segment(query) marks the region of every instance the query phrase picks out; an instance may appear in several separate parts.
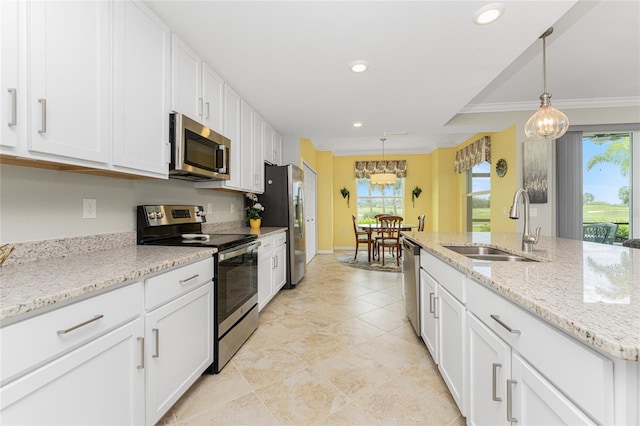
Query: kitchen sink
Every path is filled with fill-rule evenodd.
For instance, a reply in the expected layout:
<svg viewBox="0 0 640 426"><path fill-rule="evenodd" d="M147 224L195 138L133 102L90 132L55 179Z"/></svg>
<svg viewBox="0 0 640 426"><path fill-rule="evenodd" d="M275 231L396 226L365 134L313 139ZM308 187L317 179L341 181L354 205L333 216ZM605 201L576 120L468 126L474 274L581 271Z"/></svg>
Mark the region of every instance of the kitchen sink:
<svg viewBox="0 0 640 426"><path fill-rule="evenodd" d="M522 261L527 262L531 261L535 262L536 260L515 254L496 248L483 245L464 246L444 245L442 247L448 249L472 259L488 261L503 261L518 262Z"/></svg>

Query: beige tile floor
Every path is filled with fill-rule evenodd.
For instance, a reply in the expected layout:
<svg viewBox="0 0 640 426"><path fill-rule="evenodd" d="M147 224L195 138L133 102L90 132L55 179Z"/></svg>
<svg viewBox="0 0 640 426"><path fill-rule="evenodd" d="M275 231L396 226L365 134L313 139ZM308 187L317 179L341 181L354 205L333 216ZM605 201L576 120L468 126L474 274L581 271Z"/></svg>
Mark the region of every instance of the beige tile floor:
<svg viewBox="0 0 640 426"><path fill-rule="evenodd" d="M414 333L406 317L401 291L401 274L359 270L339 264L335 259L340 253L330 255L318 255L308 266L306 277L294 290L282 290L260 314L260 326L219 375L203 375L159 423L168 425L461 425L465 423L424 344Z"/></svg>

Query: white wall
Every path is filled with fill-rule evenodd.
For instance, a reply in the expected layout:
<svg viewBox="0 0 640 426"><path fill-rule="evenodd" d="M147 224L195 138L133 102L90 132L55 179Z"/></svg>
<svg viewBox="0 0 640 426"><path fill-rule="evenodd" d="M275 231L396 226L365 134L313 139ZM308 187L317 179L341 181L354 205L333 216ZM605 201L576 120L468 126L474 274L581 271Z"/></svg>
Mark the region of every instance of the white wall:
<svg viewBox="0 0 640 426"><path fill-rule="evenodd" d="M213 205L213 214L207 214L207 222L214 223L242 220L244 216L244 194L225 191L194 189L193 183L171 179L167 180L148 179L142 180L128 180L24 167L1 165L0 170L0 243L34 241L48 239L128 231L134 231L136 227L136 206L140 204L171 203L203 205L206 210L208 202ZM97 199L97 219L82 219L83 198Z"/></svg>

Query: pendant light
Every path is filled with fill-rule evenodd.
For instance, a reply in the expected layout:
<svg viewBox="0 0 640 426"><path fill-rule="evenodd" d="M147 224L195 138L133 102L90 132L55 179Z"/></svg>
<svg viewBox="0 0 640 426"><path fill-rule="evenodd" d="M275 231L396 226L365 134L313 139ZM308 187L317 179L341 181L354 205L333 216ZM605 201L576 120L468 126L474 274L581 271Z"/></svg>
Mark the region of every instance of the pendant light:
<svg viewBox="0 0 640 426"><path fill-rule="evenodd" d="M370 178L371 184L378 185L388 185L396 183L396 175L393 173L371 173ZM385 131L383 138L380 139L382 143L382 161L384 164L384 142L386 141L386 137L387 133Z"/></svg>
<svg viewBox="0 0 640 426"><path fill-rule="evenodd" d="M553 28L551 27L539 37L543 39L543 72L544 92L540 97L541 103L540 108L527 122L525 126L525 133L527 138L531 140L548 140L557 139L566 133L569 125L569 121L566 115L551 105L551 94L547 92L546 75L546 37L553 33Z"/></svg>

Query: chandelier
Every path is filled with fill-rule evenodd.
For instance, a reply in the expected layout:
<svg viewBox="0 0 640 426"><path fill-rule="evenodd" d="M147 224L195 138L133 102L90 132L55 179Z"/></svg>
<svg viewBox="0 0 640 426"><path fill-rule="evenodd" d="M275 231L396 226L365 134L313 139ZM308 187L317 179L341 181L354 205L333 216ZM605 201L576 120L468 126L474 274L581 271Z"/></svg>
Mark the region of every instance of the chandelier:
<svg viewBox="0 0 640 426"><path fill-rule="evenodd" d="M551 27L539 37L543 39L543 72L544 92L540 97L541 103L540 108L527 122L525 126L525 133L527 138L533 140L550 140L559 138L566 133L569 125L569 121L566 115L551 105L551 94L547 92L546 77L546 37L553 33L553 28Z"/></svg>
<svg viewBox="0 0 640 426"><path fill-rule="evenodd" d="M396 183L396 177L395 173L386 173L371 173L370 178L371 184L378 185L388 185ZM382 143L382 163L385 164L386 169L386 164L384 161L384 142L386 141L386 137L387 133L385 131L383 138L380 139Z"/></svg>

